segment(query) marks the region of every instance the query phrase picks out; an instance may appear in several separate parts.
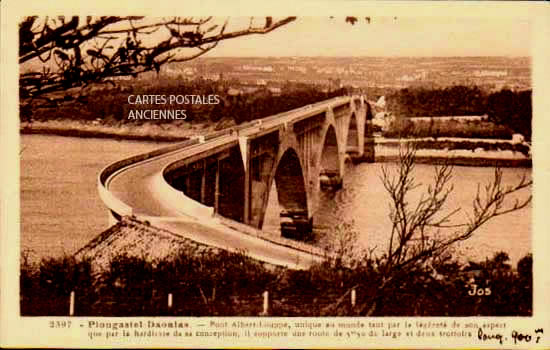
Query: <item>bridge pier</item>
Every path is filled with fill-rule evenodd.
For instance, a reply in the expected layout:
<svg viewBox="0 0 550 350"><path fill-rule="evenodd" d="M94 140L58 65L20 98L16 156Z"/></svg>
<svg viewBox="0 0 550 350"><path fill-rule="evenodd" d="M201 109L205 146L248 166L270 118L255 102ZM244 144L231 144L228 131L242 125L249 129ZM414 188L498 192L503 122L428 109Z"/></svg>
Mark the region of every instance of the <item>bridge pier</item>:
<svg viewBox="0 0 550 350"><path fill-rule="evenodd" d="M370 120L366 120L364 126L364 135L363 139L364 139L363 145L362 154L358 152L348 152L350 157L354 163L359 163L363 162L374 163L375 161L375 142L373 134L372 121Z"/></svg>
<svg viewBox="0 0 550 350"><path fill-rule="evenodd" d="M336 190L341 189L343 185L343 181L342 177L338 172L325 170L321 172L319 179L320 183L320 188L323 190L332 190L332 191Z"/></svg>
<svg viewBox="0 0 550 350"><path fill-rule="evenodd" d="M215 181L214 202L214 213L218 214L219 210L219 206L220 190L220 170L219 172L220 166L220 162L218 158L216 161Z"/></svg>
<svg viewBox="0 0 550 350"><path fill-rule="evenodd" d="M236 136L226 135L228 142L206 150L202 154L173 163L165 175L168 182L187 196L207 207L213 207L213 212L232 220L260 229L262 228L272 186L275 182L282 236L303 240L311 234L313 214L318 210L319 190L337 190L342 188L346 162L350 159L355 162L374 161L374 143L369 122L364 119L368 107L361 98L339 99L315 108L302 108L295 115L283 116L281 122L271 118L250 126L250 130Z"/></svg>
<svg viewBox="0 0 550 350"><path fill-rule="evenodd" d="M121 219L119 215L117 215L112 211L114 210L108 210L108 223L109 227L110 227L118 223L120 220Z"/></svg>
<svg viewBox="0 0 550 350"><path fill-rule="evenodd" d="M370 163L374 163L375 161L375 142L374 137L365 137L364 146L364 151L362 155L360 155L356 153L350 153L349 155L354 164L365 162Z"/></svg>

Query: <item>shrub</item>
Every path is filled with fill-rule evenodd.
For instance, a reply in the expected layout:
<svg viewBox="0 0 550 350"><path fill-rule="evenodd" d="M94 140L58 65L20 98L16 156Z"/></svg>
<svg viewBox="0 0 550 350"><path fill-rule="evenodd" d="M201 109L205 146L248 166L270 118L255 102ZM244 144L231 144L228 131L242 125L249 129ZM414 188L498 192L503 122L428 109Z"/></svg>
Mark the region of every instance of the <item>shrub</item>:
<svg viewBox="0 0 550 350"><path fill-rule="evenodd" d="M174 259L155 262L124 255L114 258L108 271L99 276L90 275L89 262L78 262L69 257L46 259L36 266L22 260L21 273L21 314L26 316L39 315L68 315L70 290L76 290L76 315L103 316L175 315L186 316L256 316L262 311L262 292L269 290L271 303L270 316L341 316L364 315L368 310L352 309L349 301L351 288L356 288L358 304L374 297L375 288L385 279L383 272L378 270L376 260L367 258L348 268L333 259L314 265L308 270L269 269L241 253L200 254L190 255L181 251ZM517 316L532 315L532 256L528 255L520 260L515 271L507 262L509 257L503 252L483 262L473 262L463 265L448 257L433 265L426 265L409 273L397 274L395 279L376 300L377 304L373 316ZM474 282L480 288L491 288L491 296L472 296L467 293ZM173 293L173 307L168 310L167 297L169 293Z"/></svg>
<svg viewBox="0 0 550 350"><path fill-rule="evenodd" d="M430 121L415 121L405 118L396 118L383 133L383 137L394 138L449 137L470 138L484 138L511 139L513 132L508 126L495 124L496 123L485 121L460 121L456 120L440 121L434 118Z"/></svg>
<svg viewBox="0 0 550 350"><path fill-rule="evenodd" d="M466 137L510 138L512 133L522 133L529 141L531 137L532 111L531 90L519 91L513 91L506 89L491 93L483 92L478 87L455 86L440 89L406 88L392 93L387 97L388 109L395 114L405 118L416 117L430 117L464 115L482 115L487 114L491 123L477 123L470 125L453 126L446 122L442 125L424 126L415 131L415 137L426 136L441 137L445 136ZM407 123L394 125L395 130L390 132L387 137L395 137L401 133L404 137L408 137L410 130Z"/></svg>
<svg viewBox="0 0 550 350"><path fill-rule="evenodd" d="M90 261L86 260L82 261L77 261L72 257L68 256L64 256L60 258L54 258L44 259L36 266L24 261L21 271L20 281L21 291L21 313L24 315L47 315L56 316L67 315L69 311L69 305L70 295L73 290L78 297L83 296L83 302L79 303L78 308L74 311L80 313L88 313L96 297L93 287L95 279L92 275Z"/></svg>

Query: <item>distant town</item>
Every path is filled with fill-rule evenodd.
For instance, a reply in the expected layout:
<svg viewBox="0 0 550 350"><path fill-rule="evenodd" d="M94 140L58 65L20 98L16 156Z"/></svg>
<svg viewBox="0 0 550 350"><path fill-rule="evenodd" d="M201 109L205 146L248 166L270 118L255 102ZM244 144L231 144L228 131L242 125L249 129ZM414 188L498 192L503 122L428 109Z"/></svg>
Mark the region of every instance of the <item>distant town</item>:
<svg viewBox="0 0 550 350"><path fill-rule="evenodd" d="M488 92L496 91L506 88L512 90L525 90L531 88L530 57L278 57L236 58L220 57L218 58L201 58L188 62L163 66L160 73L191 80L201 78L216 81L220 80L239 81L244 92L251 92L258 88L269 88L275 95L286 82L322 85L329 89L347 86L356 89L371 88L381 88L398 89L410 87L441 88L455 85L476 86Z"/></svg>

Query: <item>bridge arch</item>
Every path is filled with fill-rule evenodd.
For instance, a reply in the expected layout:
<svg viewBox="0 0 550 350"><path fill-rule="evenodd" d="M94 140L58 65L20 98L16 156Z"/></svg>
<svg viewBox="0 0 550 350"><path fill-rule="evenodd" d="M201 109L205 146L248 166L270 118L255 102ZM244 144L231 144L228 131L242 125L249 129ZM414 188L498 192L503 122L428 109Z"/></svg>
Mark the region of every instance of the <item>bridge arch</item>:
<svg viewBox="0 0 550 350"><path fill-rule="evenodd" d="M264 208L260 224L260 228L262 227L266 210L269 200L269 189L275 184L277 199L279 207L281 234L286 237L302 239L311 232L312 222L310 216L308 190L306 186L306 178L303 170L301 158L294 147L288 146L281 150L273 167L272 173L268 182L267 190L263 205Z"/></svg>
<svg viewBox="0 0 550 350"><path fill-rule="evenodd" d="M341 179L344 174L344 164L349 139L363 148L365 131L365 116L371 113L371 106L360 96L347 97L343 96L303 107L277 115L197 138L162 150L140 155L109 165L100 175L100 194L110 209L117 214L133 212L132 202L138 207L143 204L132 194L123 197L128 203L109 194L109 179L119 175L118 170L153 159L157 167L171 161L166 167L158 170L163 171L164 179L159 182L169 193L165 201L167 207L178 206L178 210L192 217L204 217L215 214L255 228L262 228L270 190L275 183L281 208L292 213L292 224L303 223L306 227L317 208L321 173L333 172ZM348 128L357 131L357 142L354 141L353 131L348 134ZM357 159L361 159L364 148L359 151ZM187 205L193 200L198 205ZM162 212L160 207L151 210Z"/></svg>
<svg viewBox="0 0 550 350"><path fill-rule="evenodd" d="M301 163L297 153L293 148L288 148L283 155L276 168L274 179L276 185L279 204L283 209L292 211L301 210L307 214L307 195Z"/></svg>
<svg viewBox="0 0 550 350"><path fill-rule="evenodd" d="M323 136L321 137L322 142L322 146L320 154L319 161L317 168L319 174L334 174L339 176L343 174L341 174L341 147L338 141L336 130L333 124L328 124Z"/></svg>

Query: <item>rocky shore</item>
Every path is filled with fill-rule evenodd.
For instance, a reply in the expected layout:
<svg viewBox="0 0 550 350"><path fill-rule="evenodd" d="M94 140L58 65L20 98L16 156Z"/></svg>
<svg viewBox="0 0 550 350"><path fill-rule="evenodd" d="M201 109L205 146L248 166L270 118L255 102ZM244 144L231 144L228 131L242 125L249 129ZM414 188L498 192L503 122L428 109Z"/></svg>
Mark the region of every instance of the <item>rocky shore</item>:
<svg viewBox="0 0 550 350"><path fill-rule="evenodd" d="M220 249L202 244L189 239L166 230L155 227L130 217L123 217L119 222L100 234L74 254L78 260L90 259L94 268L98 272L106 270L109 266L111 260L116 256L124 255L131 257L145 258L151 262L163 260L169 260L175 257L179 252L184 251L190 254L218 254Z"/></svg>
<svg viewBox="0 0 550 350"><path fill-rule="evenodd" d="M153 264L160 261L170 261L183 253L187 256L197 257L220 254L223 249L201 243L166 230L151 225L147 222L143 222L131 217L123 217L120 221L103 232L75 253L74 257L80 261L89 259L96 274L107 270L114 257L121 256L134 257L144 259ZM267 268L276 269L280 267L264 262L257 262Z"/></svg>

